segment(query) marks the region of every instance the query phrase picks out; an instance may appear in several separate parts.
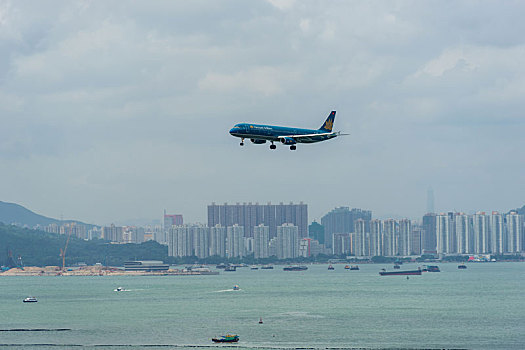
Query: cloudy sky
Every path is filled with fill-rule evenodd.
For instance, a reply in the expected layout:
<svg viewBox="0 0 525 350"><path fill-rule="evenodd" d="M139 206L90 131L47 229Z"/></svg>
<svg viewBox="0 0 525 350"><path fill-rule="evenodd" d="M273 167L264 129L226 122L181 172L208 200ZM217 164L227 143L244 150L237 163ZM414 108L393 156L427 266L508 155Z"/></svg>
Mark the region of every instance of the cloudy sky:
<svg viewBox="0 0 525 350"><path fill-rule="evenodd" d="M137 219L160 219L163 210L183 214L186 222L206 222L206 205L214 202L307 202L311 221L339 205L373 210L373 216L421 218L427 207L427 190L432 186L437 211L508 210L525 204L525 79L525 2L517 1L313 1L305 0L155 1L0 1L0 200L18 203L43 215L75 219L100 224ZM294 153L282 145L272 152L267 145L247 144L244 148L227 132L235 123L246 122L318 128L332 109L337 111L335 128L351 135L312 145L300 145Z"/></svg>

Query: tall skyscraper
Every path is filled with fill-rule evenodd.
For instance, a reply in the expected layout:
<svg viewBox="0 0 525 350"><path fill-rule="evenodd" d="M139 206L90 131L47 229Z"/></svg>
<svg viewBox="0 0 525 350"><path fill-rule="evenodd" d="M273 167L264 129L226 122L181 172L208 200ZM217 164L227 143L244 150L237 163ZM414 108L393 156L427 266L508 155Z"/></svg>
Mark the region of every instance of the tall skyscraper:
<svg viewBox="0 0 525 350"><path fill-rule="evenodd" d="M489 235L489 217L483 212L478 212L472 216L472 225L474 244L474 250L472 253L478 254L482 254L489 253L490 248Z"/></svg>
<svg viewBox="0 0 525 350"><path fill-rule="evenodd" d="M504 254L504 228L503 215L495 211L493 211L490 217L490 252L494 254Z"/></svg>
<svg viewBox="0 0 525 350"><path fill-rule="evenodd" d="M412 222L408 219L403 219L399 221L399 228L398 247L397 254L402 256L406 256L410 255L411 251L411 244Z"/></svg>
<svg viewBox="0 0 525 350"><path fill-rule="evenodd" d="M383 225L382 221L377 219L373 219L370 223L370 244L371 248L370 248L372 256L383 256Z"/></svg>

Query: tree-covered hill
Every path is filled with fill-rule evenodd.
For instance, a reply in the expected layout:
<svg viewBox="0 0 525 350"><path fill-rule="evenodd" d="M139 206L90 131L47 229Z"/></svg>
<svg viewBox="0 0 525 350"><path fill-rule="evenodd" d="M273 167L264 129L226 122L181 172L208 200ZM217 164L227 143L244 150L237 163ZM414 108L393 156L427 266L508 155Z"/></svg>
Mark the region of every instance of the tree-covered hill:
<svg viewBox="0 0 525 350"><path fill-rule="evenodd" d="M23 264L27 266L37 266L54 265L61 266L60 249L65 247L67 236L43 232L0 223L0 264L5 265L8 258L8 252L12 252L13 258L17 261L18 255L22 257ZM167 247L151 240L141 244L112 244L103 240L87 241L71 236L66 253L66 266L81 262L91 265L96 263L100 263L110 266L122 266L125 260L168 260Z"/></svg>

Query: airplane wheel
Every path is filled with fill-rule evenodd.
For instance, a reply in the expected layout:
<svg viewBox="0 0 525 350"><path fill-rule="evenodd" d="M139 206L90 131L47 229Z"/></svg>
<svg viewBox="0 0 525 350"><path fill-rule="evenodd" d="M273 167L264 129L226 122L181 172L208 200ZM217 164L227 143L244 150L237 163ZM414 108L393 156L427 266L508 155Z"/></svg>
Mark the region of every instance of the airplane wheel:
<svg viewBox="0 0 525 350"><path fill-rule="evenodd" d="M296 146L292 145L294 146L290 146L290 150L296 150Z"/></svg>
<svg viewBox="0 0 525 350"><path fill-rule="evenodd" d="M274 150L275 148L276 150L276 145L272 145L274 144L270 145L270 149Z"/></svg>
<svg viewBox="0 0 525 350"><path fill-rule="evenodd" d="M241 141L240 146L244 146L244 143L242 142Z"/></svg>

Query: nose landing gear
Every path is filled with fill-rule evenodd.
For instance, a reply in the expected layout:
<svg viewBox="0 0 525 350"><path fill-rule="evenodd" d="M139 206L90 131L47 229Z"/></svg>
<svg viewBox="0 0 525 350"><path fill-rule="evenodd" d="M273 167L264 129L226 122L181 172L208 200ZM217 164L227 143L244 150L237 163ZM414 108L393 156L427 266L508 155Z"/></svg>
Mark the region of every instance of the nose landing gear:
<svg viewBox="0 0 525 350"><path fill-rule="evenodd" d="M240 146L244 146L244 138L242 138L241 141Z"/></svg>
<svg viewBox="0 0 525 350"><path fill-rule="evenodd" d="M277 149L276 148L276 145L273 144L273 141L271 145L270 144L270 149L273 150Z"/></svg>

